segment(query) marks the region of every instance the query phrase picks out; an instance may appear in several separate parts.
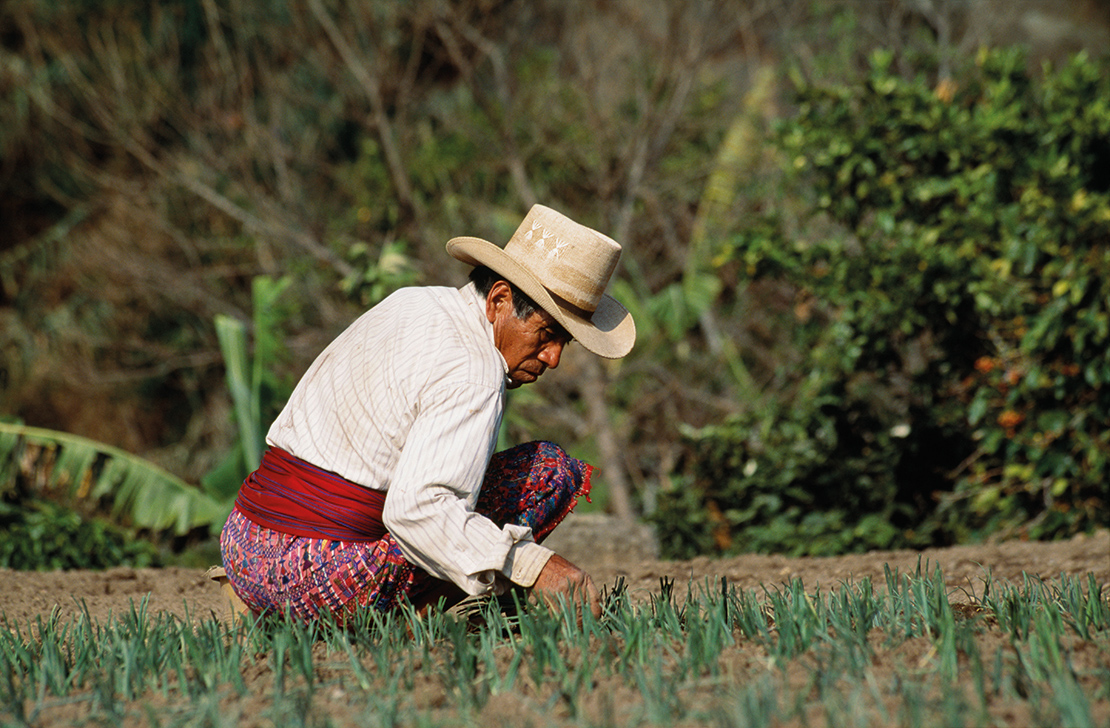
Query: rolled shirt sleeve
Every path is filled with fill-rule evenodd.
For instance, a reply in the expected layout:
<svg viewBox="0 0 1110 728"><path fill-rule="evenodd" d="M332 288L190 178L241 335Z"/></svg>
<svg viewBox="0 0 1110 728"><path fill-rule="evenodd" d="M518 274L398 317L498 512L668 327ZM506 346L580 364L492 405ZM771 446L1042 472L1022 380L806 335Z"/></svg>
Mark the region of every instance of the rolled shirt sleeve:
<svg viewBox="0 0 1110 728"><path fill-rule="evenodd" d="M555 552L530 540L517 541L509 552L505 569L503 571L511 582L520 586L529 587L533 586L542 570Z"/></svg>

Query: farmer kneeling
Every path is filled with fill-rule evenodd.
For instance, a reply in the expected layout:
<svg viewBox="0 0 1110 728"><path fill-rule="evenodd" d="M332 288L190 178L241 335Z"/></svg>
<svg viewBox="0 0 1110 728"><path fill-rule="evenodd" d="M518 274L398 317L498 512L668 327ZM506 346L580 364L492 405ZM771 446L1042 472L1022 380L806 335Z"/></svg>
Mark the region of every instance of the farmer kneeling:
<svg viewBox="0 0 1110 728"><path fill-rule="evenodd" d="M464 288L416 287L399 290L362 315L323 351L307 371L266 436L269 446L258 469L245 480L221 536L222 559L230 585L251 612L286 611L307 621L328 610L340 619L361 606L389 610L407 601L422 610L444 599L449 607L468 595L500 594L517 584L549 603L584 601L597 617L600 597L588 574L539 543L588 491L592 468L549 442L527 443L494 455L507 390L535 381L548 368L556 368L564 348L573 340L605 359L624 357L635 343L635 325L627 310L604 292L620 256L617 242L548 208L536 204L503 249L479 238L459 237L446 243L450 255L474 267Z"/></svg>

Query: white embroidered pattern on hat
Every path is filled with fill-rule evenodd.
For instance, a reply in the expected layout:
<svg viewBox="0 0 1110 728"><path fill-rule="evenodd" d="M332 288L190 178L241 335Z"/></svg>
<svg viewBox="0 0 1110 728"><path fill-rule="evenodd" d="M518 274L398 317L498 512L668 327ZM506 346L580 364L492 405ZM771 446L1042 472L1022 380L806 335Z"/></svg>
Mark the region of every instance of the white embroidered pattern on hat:
<svg viewBox="0 0 1110 728"><path fill-rule="evenodd" d="M554 232L548 231L539 221L532 221L531 228L524 236L524 240L532 240L534 246L546 252L546 257L557 259L561 257L564 248L570 244L560 237L556 237ZM554 247L549 246L548 239L554 238L553 243ZM533 234L539 229L539 236L537 237Z"/></svg>

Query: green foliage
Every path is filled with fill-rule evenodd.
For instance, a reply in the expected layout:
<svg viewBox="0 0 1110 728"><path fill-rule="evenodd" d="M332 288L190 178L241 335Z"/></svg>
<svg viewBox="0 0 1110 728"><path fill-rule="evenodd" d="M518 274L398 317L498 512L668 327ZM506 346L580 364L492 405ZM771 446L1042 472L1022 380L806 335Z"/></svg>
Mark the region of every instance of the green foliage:
<svg viewBox="0 0 1110 728"><path fill-rule="evenodd" d="M32 0L5 4L0 25L0 154L11 173L0 179L1 219L13 221L10 249L0 254L3 408L40 424L106 410L104 439L157 449L224 503L261 451L261 432L285 385L257 381L258 362L275 363L248 343L270 327L212 317L250 307L245 281L262 272L289 271L297 282L285 292L306 305L284 328L300 341L339 327L397 285L460 282L465 269L445 262L443 241L470 232L503 242L532 200L546 202L620 238L626 252L612 291L634 311L641 337L631 357L605 366L607 414L590 411L583 377L554 377L515 402L507 420L513 439L548 437L591 449L600 428L611 429L622 457L599 463L608 473L625 470L650 510L653 490L670 479L688 487L683 500L701 504L693 474L672 478L672 464L706 445L676 441L675 422L713 423L740 409L747 422L795 424L806 433L828 418L838 437L820 456L859 464L839 469L845 483L891 466L872 502L878 514L933 511L935 490L950 494L940 532L961 538L1048 514L1028 530L1033 535L1067 532L1105 501L1070 492L1104 464L1103 419L1085 414L1105 403L1104 363L1088 361L1105 327L1103 277L1069 236L1098 240L1105 200L1105 72L1086 60L1042 83L1026 77L1021 59L995 53L954 86L904 81L889 69L941 70L967 40L938 33L954 4L916 3L891 16L883 3L822 2L758 18L727 3L664 3L643 14L609 3L273 2L174 0L153 3ZM782 140L806 192L775 198L763 189L769 147L760 136L782 95L762 64L774 56L799 59L811 74L838 79L859 69L871 41L891 45L895 58L875 66L866 88L803 88L799 132ZM216 363L218 345L230 366L239 445L214 471L213 451L226 443L224 372ZM752 54L736 43L755 21L766 53ZM1037 362L1029 350L1057 345L1057 362ZM770 460L755 491L775 491ZM817 216L794 214L804 195Z"/></svg>
<svg viewBox="0 0 1110 728"><path fill-rule="evenodd" d="M1017 51L983 52L962 81L931 86L895 75L888 55L876 54L867 78L853 86L813 86L797 81L798 114L780 130L779 147L810 207L800 225L771 217L736 236L723 262L749 282L773 282L793 292L796 347L805 352L790 401L693 434L686 470L696 497L668 495L658 519L668 528L702 504L708 508L700 537L674 544L671 551L759 549L808 553L933 543L1019 530L1034 538L1066 535L1104 523L1110 440L1110 312L1110 64L1079 57L1034 79Z"/></svg>
<svg viewBox="0 0 1110 728"><path fill-rule="evenodd" d="M150 541L136 535L137 531L185 534L195 529L210 527L225 520L228 509L193 487L149 462L115 448L71 434L0 421L0 567L22 569L102 568L119 565L146 566L159 564L158 548Z"/></svg>
<svg viewBox="0 0 1110 728"><path fill-rule="evenodd" d="M420 277L406 251L406 245L401 242L384 243L375 257L371 257L372 251L369 245L360 242L351 245L347 254L357 269L340 283L341 291L364 307L371 307L399 288L417 283Z"/></svg>
<svg viewBox="0 0 1110 728"><path fill-rule="evenodd" d="M282 339L282 325L288 313L282 298L292 279L287 277L276 280L259 275L252 281L254 346L252 357L248 352L247 326L242 322L226 315L216 315L214 322L225 364L227 385L232 399L239 438L223 461L200 481L209 494L230 507L244 478L260 464L265 441L267 423L271 423L291 392L291 385L279 377L276 366L286 355L287 350Z"/></svg>
<svg viewBox="0 0 1110 728"><path fill-rule="evenodd" d="M0 500L0 567L21 570L98 569L124 565L138 567L157 566L160 562L157 546L104 519L83 517L77 512L50 501L26 500L15 505Z"/></svg>
<svg viewBox="0 0 1110 728"><path fill-rule="evenodd" d="M866 413L839 411L838 401L829 396L825 408L805 400L794 410L739 415L726 424L688 431L687 485L662 494L657 518L664 552L685 558L700 553L745 551L780 552L792 555L825 555L928 544L926 533L905 533L916 519L900 488L899 448L894 444L896 433L871 430L867 441L859 437L864 424L855 419Z"/></svg>
<svg viewBox="0 0 1110 728"><path fill-rule="evenodd" d="M195 528L207 526L225 519L227 511L201 491L149 462L113 447L71 434L0 422L0 494L8 504L18 504L47 498L58 503L89 511L103 508L114 517L136 528L185 534Z"/></svg>

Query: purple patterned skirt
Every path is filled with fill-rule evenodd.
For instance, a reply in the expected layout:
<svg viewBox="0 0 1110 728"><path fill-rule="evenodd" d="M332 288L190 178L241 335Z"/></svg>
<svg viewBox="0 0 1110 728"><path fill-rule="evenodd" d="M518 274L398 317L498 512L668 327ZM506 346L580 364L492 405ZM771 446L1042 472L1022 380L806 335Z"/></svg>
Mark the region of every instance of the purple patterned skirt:
<svg viewBox="0 0 1110 728"><path fill-rule="evenodd" d="M311 620L328 611L339 619L359 608L391 609L406 601L421 603L421 597L445 584L407 561L391 534L372 542L319 539L287 534L258 526L235 508L221 532L221 553L227 576L236 593L254 613L288 611L302 620ZM572 510L580 496L588 496L593 467L566 454L564 450L551 442L531 442L497 453L490 460L475 510L500 526L510 523L530 527L538 543Z"/></svg>

